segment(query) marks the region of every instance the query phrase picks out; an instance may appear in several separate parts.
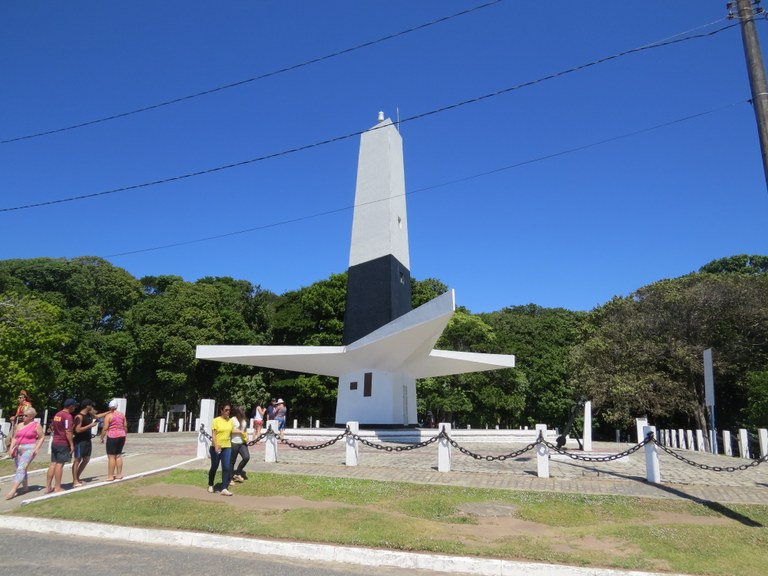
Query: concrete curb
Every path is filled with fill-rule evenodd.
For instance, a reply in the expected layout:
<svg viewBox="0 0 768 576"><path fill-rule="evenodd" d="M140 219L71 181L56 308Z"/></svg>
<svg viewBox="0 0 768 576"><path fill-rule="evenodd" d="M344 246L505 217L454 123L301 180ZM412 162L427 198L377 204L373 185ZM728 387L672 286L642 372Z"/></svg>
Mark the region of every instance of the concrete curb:
<svg viewBox="0 0 768 576"><path fill-rule="evenodd" d="M38 533L103 538L125 542L183 547L297 559L302 560L331 562L362 566L386 567L456 573L481 576L684 576L680 575L579 567L472 557L450 556L353 547L265 540L191 532L124 527L85 522L40 519L42 518L0 515L0 528Z"/></svg>

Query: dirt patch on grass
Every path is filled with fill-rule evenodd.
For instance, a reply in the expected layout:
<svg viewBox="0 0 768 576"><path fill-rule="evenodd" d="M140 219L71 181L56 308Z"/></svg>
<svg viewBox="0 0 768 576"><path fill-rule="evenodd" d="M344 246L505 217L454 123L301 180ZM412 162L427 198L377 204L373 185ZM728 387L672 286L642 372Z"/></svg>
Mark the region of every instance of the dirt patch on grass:
<svg viewBox="0 0 768 576"><path fill-rule="evenodd" d="M265 497L238 495L236 486L231 487L236 496L230 497L223 496L218 492L208 493L205 487L163 484L159 483L138 488L135 493L140 496L153 497L190 498L198 500L219 502L230 505L239 510L254 511L286 511L296 509L328 509L345 507L346 505L333 502L313 501L294 496L275 496Z"/></svg>

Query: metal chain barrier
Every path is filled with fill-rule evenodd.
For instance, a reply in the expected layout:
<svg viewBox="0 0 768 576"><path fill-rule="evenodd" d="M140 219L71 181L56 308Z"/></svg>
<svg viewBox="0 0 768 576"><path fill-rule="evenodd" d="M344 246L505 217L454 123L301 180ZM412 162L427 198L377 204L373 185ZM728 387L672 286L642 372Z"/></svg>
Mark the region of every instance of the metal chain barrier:
<svg viewBox="0 0 768 576"><path fill-rule="evenodd" d="M347 428L344 433L340 434L334 438L324 443L315 445L299 445L284 439L281 442L289 447L301 450L319 450L334 445L350 433L349 428ZM266 434L274 436L274 433L270 428Z"/></svg>
<svg viewBox="0 0 768 576"><path fill-rule="evenodd" d="M483 455L475 453L460 445L446 434L443 429L439 436L445 437L452 446L460 451L460 452L477 460L496 461L494 460L502 461L517 458L530 451L535 449L541 440L541 435L537 441L529 444L525 447L517 451L502 455L495 456L491 455Z"/></svg>
<svg viewBox="0 0 768 576"><path fill-rule="evenodd" d="M204 424L203 425L201 422L199 431L200 435L212 442L214 440L213 439L212 435L206 432Z"/></svg>
<svg viewBox="0 0 768 576"><path fill-rule="evenodd" d="M351 435L351 437L363 444L377 450L389 452L403 452L425 447L439 440L443 432L427 440L416 444L401 446L387 446L371 442L363 438L356 434L352 434L348 429L346 433Z"/></svg>
<svg viewBox="0 0 768 576"><path fill-rule="evenodd" d="M743 464L739 466L728 466L724 467L720 466L711 466L699 463L685 457L679 454L667 447L654 440L657 446L661 448L665 452L680 461L692 466L697 467L703 470L707 470L717 472L730 472L743 471L759 465L764 462L768 461L768 456L753 460L748 463Z"/></svg>
<svg viewBox="0 0 768 576"><path fill-rule="evenodd" d="M587 462L608 462L615 461L628 456L639 450L650 442L655 442L652 433L648 433L650 434L641 442L620 453L605 456L597 457L584 456L571 453L561 449L540 437L539 441L544 443L549 449L559 454L564 455L572 459Z"/></svg>

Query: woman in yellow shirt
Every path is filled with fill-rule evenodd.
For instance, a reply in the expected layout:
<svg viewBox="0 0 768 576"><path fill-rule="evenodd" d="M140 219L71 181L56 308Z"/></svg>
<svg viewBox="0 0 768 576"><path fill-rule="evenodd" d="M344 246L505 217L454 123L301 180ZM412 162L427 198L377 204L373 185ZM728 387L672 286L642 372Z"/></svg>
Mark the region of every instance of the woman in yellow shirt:
<svg viewBox="0 0 768 576"><path fill-rule="evenodd" d="M214 419L211 426L212 432L212 445L210 448L211 466L209 472L208 492L213 494L215 477L220 463L222 468L222 486L221 495L228 496L232 496L232 492L228 490L231 480L232 473L231 464L231 438L233 427L233 422L230 418L231 408L231 404L227 403L220 408L220 415Z"/></svg>

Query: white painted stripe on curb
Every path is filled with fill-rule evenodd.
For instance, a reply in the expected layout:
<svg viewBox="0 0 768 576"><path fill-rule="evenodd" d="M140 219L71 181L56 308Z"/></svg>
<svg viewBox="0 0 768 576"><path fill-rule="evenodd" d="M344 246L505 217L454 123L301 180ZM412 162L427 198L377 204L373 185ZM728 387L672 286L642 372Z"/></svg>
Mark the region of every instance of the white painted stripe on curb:
<svg viewBox="0 0 768 576"><path fill-rule="evenodd" d="M316 544L273 541L202 533L127 527L93 523L46 519L42 518L0 515L0 528L39 533L101 538L142 544L165 545L216 550L306 560L332 562L374 567L378 566L469 574L479 576L685 576L680 574L640 572L523 562L475 557L465 557Z"/></svg>
<svg viewBox="0 0 768 576"><path fill-rule="evenodd" d="M34 502L65 496L65 495L121 482L131 479L139 478L171 470L176 468L196 461L202 459L196 457L171 466L138 473L126 476L119 480L94 482L85 485L60 492L53 492L22 500L21 506Z"/></svg>

